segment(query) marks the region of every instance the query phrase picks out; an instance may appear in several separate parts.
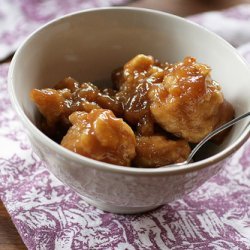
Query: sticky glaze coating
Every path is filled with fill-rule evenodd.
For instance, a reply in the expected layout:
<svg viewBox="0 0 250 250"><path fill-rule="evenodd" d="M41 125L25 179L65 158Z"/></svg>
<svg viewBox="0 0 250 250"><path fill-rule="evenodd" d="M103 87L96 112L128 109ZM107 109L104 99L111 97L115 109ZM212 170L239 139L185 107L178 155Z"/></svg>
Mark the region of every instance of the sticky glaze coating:
<svg viewBox="0 0 250 250"><path fill-rule="evenodd" d="M167 69L166 74L161 84L156 84L149 90L150 108L155 121L159 124L167 131L174 134L178 137L183 138L192 143L197 143L218 126L232 119L234 113L232 106L227 103L222 94L219 84L211 79L210 74L210 68L206 65L197 63L194 58L186 58L183 62L172 65Z"/></svg>
<svg viewBox="0 0 250 250"><path fill-rule="evenodd" d="M136 146L135 136L131 128L120 118L116 118L112 111L101 109L94 109L89 113L79 111L75 112L69 116L69 119L72 124L72 126L62 140L61 145L74 152L93 159L117 165L130 166L131 161L135 156L135 144Z"/></svg>
<svg viewBox="0 0 250 250"><path fill-rule="evenodd" d="M122 105L123 112L124 118L129 124L133 126L138 134L148 136L154 134L154 119L152 116L150 109L150 104L149 100L148 95L149 90L153 84L162 82L164 75L164 69L166 66L166 64L161 64L151 56L139 55L131 60L125 64L123 68L119 70L114 72L113 76L113 80L114 84L118 90L118 93L116 94L116 98Z"/></svg>
<svg viewBox="0 0 250 250"><path fill-rule="evenodd" d="M54 88L34 89L31 92L31 98L36 105L40 112L46 119L41 121L40 124L41 129L50 137L59 143L71 125L69 117L74 111L82 111L89 112L94 109L98 109L103 108L112 110L117 115L121 114L122 112L121 104L114 98L116 91L109 89L99 90L96 86L89 82L79 83L71 77L68 77L56 84Z"/></svg>
<svg viewBox="0 0 250 250"><path fill-rule="evenodd" d="M184 140L178 139L180 140L169 140L166 136L160 135L154 135L152 136L137 136L136 141L136 156L134 160L134 165L139 166L148 167L158 167L169 164L174 163L182 162L186 160L191 151L188 142Z"/></svg>
<svg viewBox="0 0 250 250"><path fill-rule="evenodd" d="M158 167L186 160L191 150L188 143L197 143L215 128L232 119L234 115L234 111L232 107L225 99L218 83L211 79L210 74L211 70L207 65L198 63L191 56L176 64L162 63L150 56L138 55L113 72L111 76L113 85L113 89L100 89L92 83L86 82L80 83L72 78L68 77L56 84L54 88L37 89L31 90L31 98L36 105L43 117L40 122L41 129L50 137L71 151L93 159L123 166L146 167ZM225 135L221 134L216 141L221 141Z"/></svg>

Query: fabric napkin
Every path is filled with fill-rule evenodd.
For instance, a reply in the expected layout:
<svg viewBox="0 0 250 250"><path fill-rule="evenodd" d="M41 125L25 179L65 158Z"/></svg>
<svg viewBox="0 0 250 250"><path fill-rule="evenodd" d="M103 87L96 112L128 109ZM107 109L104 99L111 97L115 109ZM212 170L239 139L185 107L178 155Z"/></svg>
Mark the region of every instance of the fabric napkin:
<svg viewBox="0 0 250 250"><path fill-rule="evenodd" d="M7 80L8 64L1 64L0 69L0 195L16 227L28 249L129 249L175 249L250 249L250 140L233 156L231 161L225 165L222 171L208 181L195 191L185 197L146 214L138 215L117 215L101 211L87 204L73 191L64 185L46 170L44 163L40 160L32 150L23 128L11 106L7 90ZM250 31L248 27L250 20L250 5L244 5L220 12L204 13L189 18L213 30L235 45L239 46L239 52L249 60L250 56ZM50 15L54 17L56 15L51 11ZM216 25L211 25L217 20Z"/></svg>

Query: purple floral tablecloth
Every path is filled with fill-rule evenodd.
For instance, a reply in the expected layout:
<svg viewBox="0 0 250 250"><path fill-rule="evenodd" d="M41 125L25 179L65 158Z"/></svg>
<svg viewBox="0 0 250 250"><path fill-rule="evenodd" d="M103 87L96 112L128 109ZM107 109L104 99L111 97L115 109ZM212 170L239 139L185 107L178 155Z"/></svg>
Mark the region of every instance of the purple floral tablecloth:
<svg viewBox="0 0 250 250"><path fill-rule="evenodd" d="M223 170L195 191L185 197L146 214L124 216L104 212L87 204L73 191L64 185L45 169L44 164L31 149L30 144L19 121L11 106L7 90L7 75L9 64L1 64L0 69L0 196L8 211L16 227L28 249L171 249L250 249L250 140L235 154L230 162L224 166ZM191 17L191 19L213 30L238 47L239 51L246 59L250 60L250 5L244 5L221 12L207 13ZM30 31L40 24L40 16L43 21L64 13L68 10L74 10L73 3L85 3L86 5L92 1L82 1L73 0L64 6L61 1L53 1L61 6L56 15L52 10L48 13L37 8L33 11L25 5L20 5L29 15L25 18L21 15L21 22L16 22L22 31L15 33L15 37L11 37L15 26L9 28L0 26L1 56L9 54ZM51 1L19 1L11 0L0 6L0 20L8 25L8 21L3 16L4 9L9 3L34 2L44 7ZM93 1L97 4L102 2L107 4L123 1ZM27 20L31 20L31 26L28 28Z"/></svg>

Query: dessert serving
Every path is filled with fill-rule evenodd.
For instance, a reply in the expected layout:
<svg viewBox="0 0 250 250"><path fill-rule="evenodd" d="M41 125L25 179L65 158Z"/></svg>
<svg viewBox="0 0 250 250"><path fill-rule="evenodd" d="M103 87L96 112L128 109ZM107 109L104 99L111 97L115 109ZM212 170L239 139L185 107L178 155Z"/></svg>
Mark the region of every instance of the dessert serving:
<svg viewBox="0 0 250 250"><path fill-rule="evenodd" d="M168 166L169 164L183 162L202 136L233 117L248 112L250 108L249 90L250 75L249 66L237 53L235 49L215 34L187 20L167 13L144 9L113 7L114 8L92 9L70 14L49 23L35 32L20 46L11 63L8 79L10 96L14 107L27 132L33 150L53 175L82 196L85 201L105 211L127 214L147 211L180 198L196 189L222 169L236 150L249 138L249 120L245 119L232 128L226 136L222 136L223 143L214 147L212 143L204 147L188 164Z"/></svg>
<svg viewBox="0 0 250 250"><path fill-rule="evenodd" d="M35 89L31 90L31 98L42 115L39 125L42 131L65 148L82 155L93 159L117 165L139 167L158 167L184 161L190 153L192 144L200 142L211 131L232 119L234 115L234 109L225 99L218 83L211 79L209 66L196 62L195 58L187 57L181 62L173 64L161 62L151 56L140 54L130 60L122 67L112 73L113 88L100 89L92 83L88 82L80 83L72 78L68 77L56 84L53 88ZM217 140L223 140L222 135Z"/></svg>

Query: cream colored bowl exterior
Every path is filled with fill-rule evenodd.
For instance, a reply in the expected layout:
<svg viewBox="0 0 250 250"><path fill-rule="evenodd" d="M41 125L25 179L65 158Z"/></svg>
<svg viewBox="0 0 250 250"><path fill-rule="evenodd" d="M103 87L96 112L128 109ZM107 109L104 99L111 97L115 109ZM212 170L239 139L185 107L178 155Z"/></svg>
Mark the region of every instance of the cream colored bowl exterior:
<svg viewBox="0 0 250 250"><path fill-rule="evenodd" d="M48 169L64 183L76 190L86 201L104 210L119 213L135 213L149 210L179 198L195 189L220 170L223 164L249 137L249 120L244 120L233 129L227 140L218 150L223 150L215 155L202 161L182 167L151 169L138 169L111 165L86 158L65 149L48 138L35 127L36 111L29 98L30 89L50 86L66 76L70 75L81 81L96 81L100 85L108 81L110 72L138 53L150 54L162 60L173 62L181 60L187 55L191 55L213 67L212 77L221 83L226 98L234 105L237 115L250 110L250 73L248 67L232 47L220 38L201 27L178 17L168 14L155 11L131 8L105 8L103 9L85 11L66 16L48 24L31 35L22 45L16 53L11 64L9 75L9 89L13 104L26 130L35 151L46 163Z"/></svg>

